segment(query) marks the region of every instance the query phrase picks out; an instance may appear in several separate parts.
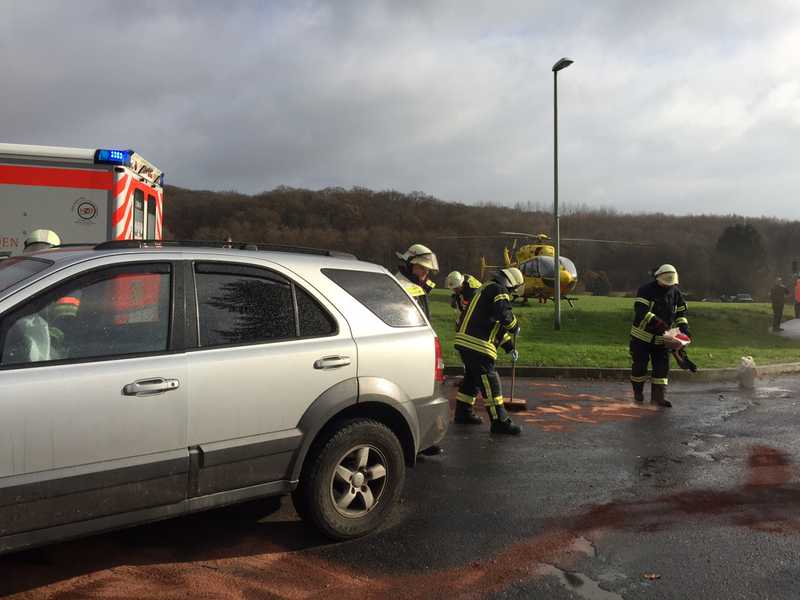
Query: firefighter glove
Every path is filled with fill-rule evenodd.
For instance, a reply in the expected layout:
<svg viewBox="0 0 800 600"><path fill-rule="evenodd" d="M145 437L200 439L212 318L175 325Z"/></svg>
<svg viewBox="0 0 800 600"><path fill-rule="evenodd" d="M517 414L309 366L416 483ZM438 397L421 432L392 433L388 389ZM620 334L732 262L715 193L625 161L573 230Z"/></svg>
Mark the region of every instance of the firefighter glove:
<svg viewBox="0 0 800 600"><path fill-rule="evenodd" d="M665 333L668 329L667 323L655 316L652 320L652 328L658 335Z"/></svg>
<svg viewBox="0 0 800 600"><path fill-rule="evenodd" d="M512 362L516 363L519 357L519 353L516 349L512 349L510 353L511 358Z"/></svg>

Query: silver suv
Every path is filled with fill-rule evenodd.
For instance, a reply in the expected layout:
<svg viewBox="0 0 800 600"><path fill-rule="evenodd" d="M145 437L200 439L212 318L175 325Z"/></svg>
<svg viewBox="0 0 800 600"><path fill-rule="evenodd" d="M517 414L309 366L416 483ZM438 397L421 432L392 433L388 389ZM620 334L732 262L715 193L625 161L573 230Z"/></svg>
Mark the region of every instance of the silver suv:
<svg viewBox="0 0 800 600"><path fill-rule="evenodd" d="M438 339L413 301L385 268L334 252L248 246L224 247L127 241L58 249L0 261L0 552L273 495L291 493L298 513L336 540L364 535L382 524L402 490L406 465L413 465L418 452L436 444L445 435L450 408L440 393L442 363Z"/></svg>

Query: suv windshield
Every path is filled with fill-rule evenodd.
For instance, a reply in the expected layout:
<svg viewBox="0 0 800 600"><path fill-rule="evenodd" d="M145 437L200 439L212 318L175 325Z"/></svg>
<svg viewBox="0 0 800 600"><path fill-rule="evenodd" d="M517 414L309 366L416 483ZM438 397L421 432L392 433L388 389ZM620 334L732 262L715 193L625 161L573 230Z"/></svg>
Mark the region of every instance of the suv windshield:
<svg viewBox="0 0 800 600"><path fill-rule="evenodd" d="M0 292L5 290L45 269L53 263L43 259L24 257L15 257L7 259L0 260Z"/></svg>

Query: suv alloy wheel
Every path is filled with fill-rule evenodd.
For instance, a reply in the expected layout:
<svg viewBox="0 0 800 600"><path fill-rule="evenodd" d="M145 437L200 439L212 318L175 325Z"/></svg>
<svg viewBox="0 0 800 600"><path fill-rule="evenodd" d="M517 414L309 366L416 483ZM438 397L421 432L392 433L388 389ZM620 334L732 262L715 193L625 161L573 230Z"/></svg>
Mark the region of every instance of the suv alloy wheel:
<svg viewBox="0 0 800 600"><path fill-rule="evenodd" d="M355 419L342 422L317 448L318 452L310 456L293 499L300 515L311 520L328 536L338 540L347 540L366 534L377 526L396 502L405 477L405 464L402 448L396 435L382 423L368 419Z"/></svg>

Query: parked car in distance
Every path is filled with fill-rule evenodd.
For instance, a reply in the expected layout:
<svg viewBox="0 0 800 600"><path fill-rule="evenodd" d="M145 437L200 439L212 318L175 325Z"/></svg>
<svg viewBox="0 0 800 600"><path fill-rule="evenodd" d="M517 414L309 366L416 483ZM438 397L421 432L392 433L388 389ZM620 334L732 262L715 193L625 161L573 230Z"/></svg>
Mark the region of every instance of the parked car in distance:
<svg viewBox="0 0 800 600"><path fill-rule="evenodd" d="M735 295L735 302L753 302L753 299L751 295L747 293L739 293Z"/></svg>
<svg viewBox="0 0 800 600"><path fill-rule="evenodd" d="M224 247L132 240L87 246L65 247L0 261L0 553L267 496L291 494L299 514L338 541L365 535L383 524L402 491L406 467L414 464L419 452L438 443L446 432L450 407L440 391L444 368L438 338L411 298L385 268L334 252L234 244Z"/></svg>

